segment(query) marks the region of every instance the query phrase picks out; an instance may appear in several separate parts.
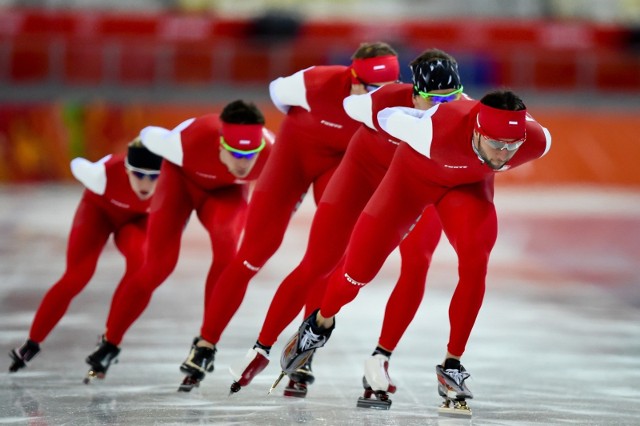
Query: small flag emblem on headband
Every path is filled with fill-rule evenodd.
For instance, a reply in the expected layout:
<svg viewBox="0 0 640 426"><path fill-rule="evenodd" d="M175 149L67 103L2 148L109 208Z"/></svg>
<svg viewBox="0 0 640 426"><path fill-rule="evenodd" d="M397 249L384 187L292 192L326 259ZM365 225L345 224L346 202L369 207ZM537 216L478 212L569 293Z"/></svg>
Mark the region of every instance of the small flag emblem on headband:
<svg viewBox="0 0 640 426"><path fill-rule="evenodd" d="M476 120L476 129L482 134L492 139L505 140L513 139L517 140L525 137L526 133L526 110L513 111L495 108L480 103Z"/></svg>
<svg viewBox="0 0 640 426"><path fill-rule="evenodd" d="M374 83L380 83L394 81L398 79L400 73L398 59L396 55L386 55L370 58L362 58L354 59L351 66L352 78L352 84L357 84L363 81L369 84Z"/></svg>
<svg viewBox="0 0 640 426"><path fill-rule="evenodd" d="M230 147L243 151L247 151L257 149L262 146L263 140L263 126L260 124L235 124L222 122L221 135Z"/></svg>

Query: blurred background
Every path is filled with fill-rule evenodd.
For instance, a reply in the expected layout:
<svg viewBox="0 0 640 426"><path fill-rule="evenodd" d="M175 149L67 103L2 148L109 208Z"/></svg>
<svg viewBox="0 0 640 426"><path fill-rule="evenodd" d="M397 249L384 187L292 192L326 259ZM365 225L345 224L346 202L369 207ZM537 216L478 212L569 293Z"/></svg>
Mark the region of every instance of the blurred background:
<svg viewBox="0 0 640 426"><path fill-rule="evenodd" d="M493 88L509 87L522 96L532 115L551 131L554 145L546 157L496 177L500 235L491 256L486 299L465 358L474 376L474 424L508 425L559 424L637 424L640 413L640 299L638 265L640 241L640 0L0 0L0 324L0 340L5 354L22 341L41 296L62 271L67 232L82 188L69 173L69 160L80 155L93 161L124 149L145 125L173 127L189 117L220 110L227 102L240 98L255 101L265 113L268 127L277 131L283 117L268 98L268 82L313 65L348 64L355 49L364 41L387 41L399 52L406 82L409 78L407 63L427 48L438 47L457 57L466 92L477 99ZM189 221L177 270L157 292L144 318L131 331L121 362L103 385L89 388L80 383L86 367L83 361L107 315L109 298L125 264L113 245L108 245L93 281L76 300L33 368L16 376L0 372L0 424L260 424L451 425L460 423L439 421L434 408L440 403L432 381L422 374L424 361L438 362L449 331L447 305L457 279L455 253L443 237L431 265L424 305L394 355L393 376L400 387L390 412L353 410L360 392L362 363L376 341L379 321L400 263L395 255L373 285L340 313L344 326L318 358L313 395L302 405L264 394L279 372L275 361L251 387L229 401L227 367L246 353L277 284L295 265L303 253L313 212L312 197L308 197L290 226L283 245L257 278L238 314L223 336L214 374L201 386L201 394L176 395L175 390L182 376L177 369L196 329L203 304L194 303L209 264L210 244L198 220ZM297 322L282 334L292 334Z"/></svg>
<svg viewBox="0 0 640 426"><path fill-rule="evenodd" d="M640 189L640 173L635 163L640 154L640 0L276 0L0 0L0 183L44 182L70 180L68 160L79 155L93 160L122 149L145 125L159 125L170 128L191 116L218 111L228 101L243 98L256 102L265 112L268 127L277 130L282 116L268 101L268 82L312 65L349 64L352 52L364 41L388 41L400 54L401 63L405 65L426 48L438 47L457 57L466 92L477 98L490 88L509 87L522 96L531 113L552 132L554 146L547 157L499 177L498 185L595 185ZM403 67L403 80L409 81L408 66Z"/></svg>

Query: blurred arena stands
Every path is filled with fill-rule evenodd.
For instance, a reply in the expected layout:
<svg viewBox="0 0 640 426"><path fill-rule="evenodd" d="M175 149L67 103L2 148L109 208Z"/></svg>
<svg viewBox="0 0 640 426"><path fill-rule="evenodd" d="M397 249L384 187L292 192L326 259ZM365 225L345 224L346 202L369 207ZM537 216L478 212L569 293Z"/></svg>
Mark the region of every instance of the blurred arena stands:
<svg viewBox="0 0 640 426"><path fill-rule="evenodd" d="M508 87L521 94L533 115L550 129L555 143L549 157L501 179L506 183L529 184L583 183L640 187L640 176L631 160L640 157L640 0L474 0L334 1L120 0L0 0L0 182L42 181L69 178L68 159L80 155L95 159L122 147L143 127L150 124L172 127L188 117L217 109L220 105L240 97L254 100L266 113L269 127L276 129L282 117L269 103L267 85L273 79L312 65L347 64L353 51L363 41L385 40L394 46L405 65L425 48L438 47L457 57L466 92L477 98L491 88ZM402 77L408 82L407 66Z"/></svg>

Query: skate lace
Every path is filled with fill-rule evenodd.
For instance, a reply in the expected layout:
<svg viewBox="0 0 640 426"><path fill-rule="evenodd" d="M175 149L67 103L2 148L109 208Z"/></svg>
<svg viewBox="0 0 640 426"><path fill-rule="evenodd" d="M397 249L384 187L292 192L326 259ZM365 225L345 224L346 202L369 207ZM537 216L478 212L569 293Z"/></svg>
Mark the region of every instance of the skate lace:
<svg viewBox="0 0 640 426"><path fill-rule="evenodd" d="M469 376L470 378L470 374L465 371L461 371L456 369L448 369L444 371L456 384L461 385Z"/></svg>
<svg viewBox="0 0 640 426"><path fill-rule="evenodd" d="M304 351L309 349L318 344L322 340L322 336L314 333L310 329L306 329L300 339L300 346L299 344L300 351Z"/></svg>

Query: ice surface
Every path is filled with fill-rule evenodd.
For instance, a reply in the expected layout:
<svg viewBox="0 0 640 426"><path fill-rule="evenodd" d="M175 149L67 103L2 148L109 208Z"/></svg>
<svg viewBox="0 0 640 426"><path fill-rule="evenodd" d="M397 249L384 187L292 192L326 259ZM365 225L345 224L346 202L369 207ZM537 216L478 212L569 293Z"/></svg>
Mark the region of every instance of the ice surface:
<svg viewBox="0 0 640 426"><path fill-rule="evenodd" d="M88 366L84 362L102 331L112 291L123 270L123 262L110 241L92 281L77 298L27 369L14 374L7 373L10 360L6 355L0 378L0 424L74 425L239 424L283 425L303 423L317 425L574 425L637 424L640 413L640 297L637 264L640 251L640 193L630 191L571 188L564 190L498 190L496 202L499 208L500 234L491 260L486 297L463 360L472 377L467 384L474 393L472 421L439 417L434 366L442 360L448 335L447 307L457 279L455 257L444 237L437 250L421 309L391 359L390 373L398 389L389 412L356 408L364 362L376 345L383 310L396 276L398 260L394 252L377 279L338 315L336 330L327 346L318 352L314 361L315 380L305 401L283 397L284 382L270 397L266 394L277 374L281 347L303 317L290 326L273 348L271 364L250 386L229 397L229 364L244 356L253 343L279 280L293 267L302 254L313 208L308 199L294 219L281 249L253 281L246 299L221 339L214 371L191 393L176 392L183 376L178 369L199 329L202 307L203 281L209 264L210 248L203 230L194 218L186 229L181 257L175 272L155 293L149 308L125 337L119 363L113 366L105 380L86 386L81 383ZM23 342L43 293L62 273L68 228L81 191L77 185L0 187L0 343L5 353Z"/></svg>

